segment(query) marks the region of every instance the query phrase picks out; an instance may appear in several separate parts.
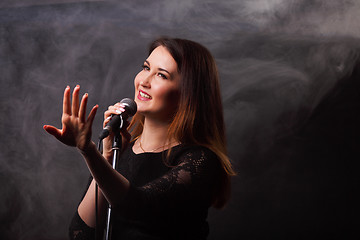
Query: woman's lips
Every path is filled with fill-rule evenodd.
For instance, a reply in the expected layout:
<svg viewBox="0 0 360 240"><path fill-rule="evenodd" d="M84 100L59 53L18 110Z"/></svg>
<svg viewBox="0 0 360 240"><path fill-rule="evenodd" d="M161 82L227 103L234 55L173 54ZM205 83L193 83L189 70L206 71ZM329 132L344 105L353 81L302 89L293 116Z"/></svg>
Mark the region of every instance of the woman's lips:
<svg viewBox="0 0 360 240"><path fill-rule="evenodd" d="M147 93L141 90L139 90L139 94L137 96L138 99L144 101L148 101L152 99L152 97Z"/></svg>

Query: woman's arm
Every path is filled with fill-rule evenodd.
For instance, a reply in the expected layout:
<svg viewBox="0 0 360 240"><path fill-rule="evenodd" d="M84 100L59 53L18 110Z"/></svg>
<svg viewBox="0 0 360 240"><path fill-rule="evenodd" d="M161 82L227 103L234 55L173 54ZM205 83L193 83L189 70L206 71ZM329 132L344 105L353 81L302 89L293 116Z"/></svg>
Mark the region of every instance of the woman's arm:
<svg viewBox="0 0 360 240"><path fill-rule="evenodd" d="M94 178L88 188L84 197L80 203L77 210L79 215L84 222L90 227L94 228L96 226L95 205L95 185L96 183ZM99 188L98 190L98 216L100 224L105 222L107 204L106 200Z"/></svg>
<svg viewBox="0 0 360 240"><path fill-rule="evenodd" d="M76 86L72 95L72 103L71 100L70 87L67 87L64 92L62 122L62 129L59 129L53 126L45 125L44 129L50 134L66 145L76 147L80 150L93 177L98 184L100 189L99 194L99 210L104 209L105 203L105 198L113 207L118 202L127 191L129 184L128 180L115 170L113 169L108 160L105 159L97 149L95 144L91 141L92 125L98 107L97 105L93 107L87 119L85 119L86 113L86 107L88 99L88 94L84 94L79 107L79 96L80 86ZM95 183L92 183L79 207L79 214L89 226L95 226Z"/></svg>
<svg viewBox="0 0 360 240"><path fill-rule="evenodd" d="M115 170L114 170L110 164L101 154L97 149L95 144L92 141L87 148L81 151L82 155L83 155L87 165L93 177L97 182L102 193L108 202L113 206L117 205L121 201L123 197L126 193L129 188L129 181L125 177Z"/></svg>

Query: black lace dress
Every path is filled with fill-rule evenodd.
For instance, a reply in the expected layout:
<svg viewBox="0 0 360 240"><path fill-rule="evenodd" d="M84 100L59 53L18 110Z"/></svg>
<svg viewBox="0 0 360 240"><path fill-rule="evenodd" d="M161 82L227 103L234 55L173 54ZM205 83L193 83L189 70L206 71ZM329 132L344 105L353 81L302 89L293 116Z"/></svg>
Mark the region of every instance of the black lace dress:
<svg viewBox="0 0 360 240"><path fill-rule="evenodd" d="M219 186L221 168L217 156L205 147L180 145L173 148L171 152L170 162L173 167L165 165L163 160L166 156L167 151L159 153L147 153L135 154L132 150L132 144L123 154L118 163L117 170L128 179L131 185L124 201L116 208L112 208L113 226L112 239L130 240L155 239L207 239L209 228L206 219L213 197ZM94 229L87 226L81 219L76 211L70 226L69 239L94 239Z"/></svg>

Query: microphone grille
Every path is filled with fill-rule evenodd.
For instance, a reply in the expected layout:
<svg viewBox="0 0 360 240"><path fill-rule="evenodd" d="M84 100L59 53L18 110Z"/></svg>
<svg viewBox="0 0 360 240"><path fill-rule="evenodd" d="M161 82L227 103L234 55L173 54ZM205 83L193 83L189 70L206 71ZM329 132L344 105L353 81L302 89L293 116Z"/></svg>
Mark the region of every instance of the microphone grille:
<svg viewBox="0 0 360 240"><path fill-rule="evenodd" d="M134 100L133 100L129 98L125 98L120 101L120 103L121 103L126 106L128 111L126 111L129 116L133 116L137 111L137 105Z"/></svg>

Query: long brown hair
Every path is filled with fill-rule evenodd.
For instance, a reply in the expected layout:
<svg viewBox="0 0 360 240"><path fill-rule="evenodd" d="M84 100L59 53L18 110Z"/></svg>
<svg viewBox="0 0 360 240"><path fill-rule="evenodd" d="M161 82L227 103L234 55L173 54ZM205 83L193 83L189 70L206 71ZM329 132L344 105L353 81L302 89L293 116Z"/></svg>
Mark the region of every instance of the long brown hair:
<svg viewBox="0 0 360 240"><path fill-rule="evenodd" d="M213 206L218 208L222 207L226 203L230 196L230 176L236 175L234 171L227 155L227 151L225 134L225 130L219 80L217 67L214 59L210 52L203 46L198 43L189 40L168 38L161 38L156 40L150 45L149 54L156 48L160 46L165 47L176 61L181 78L180 83L180 96L178 108L168 129L168 139L174 139L185 144L191 144L200 145L208 148L214 152L220 160L223 171L219 190L214 199ZM137 113L133 118L129 127L132 128L132 135L134 139L141 135L144 121L144 117Z"/></svg>

